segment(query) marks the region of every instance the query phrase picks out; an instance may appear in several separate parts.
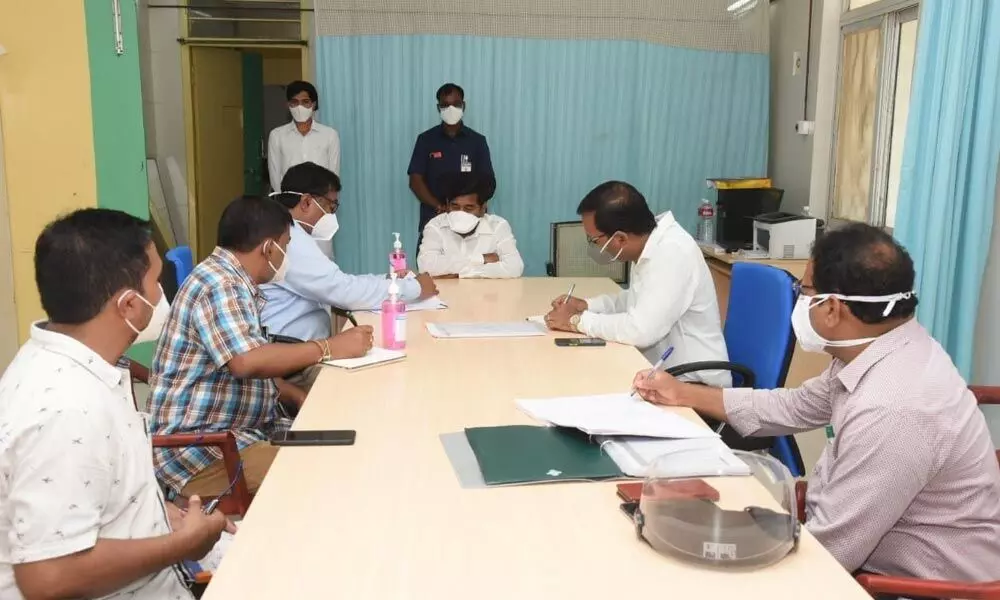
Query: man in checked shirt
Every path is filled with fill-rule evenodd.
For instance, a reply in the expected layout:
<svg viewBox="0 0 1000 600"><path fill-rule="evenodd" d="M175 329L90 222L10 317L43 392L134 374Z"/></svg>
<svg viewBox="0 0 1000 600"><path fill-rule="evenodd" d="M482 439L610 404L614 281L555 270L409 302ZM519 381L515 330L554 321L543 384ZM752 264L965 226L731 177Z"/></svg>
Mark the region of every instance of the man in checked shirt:
<svg viewBox="0 0 1000 600"><path fill-rule="evenodd" d="M945 350L915 321L914 266L906 250L880 229L862 224L853 224L828 233L816 241L791 321L803 350L829 353L834 358L826 372L793 390L722 389L684 384L661 372L647 382L644 371L634 381L644 399L659 404L688 407L727 422L743 435L771 436L792 434L831 425L835 433L812 473L806 505L806 526L847 570L917 578L974 581L1000 580L1000 468L984 417Z"/></svg>

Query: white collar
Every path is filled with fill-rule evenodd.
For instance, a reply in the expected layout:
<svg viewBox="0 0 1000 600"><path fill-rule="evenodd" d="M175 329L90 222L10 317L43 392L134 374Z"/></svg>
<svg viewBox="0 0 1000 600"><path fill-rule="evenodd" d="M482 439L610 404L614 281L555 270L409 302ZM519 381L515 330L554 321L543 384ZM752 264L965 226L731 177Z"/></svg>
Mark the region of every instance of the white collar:
<svg viewBox="0 0 1000 600"><path fill-rule="evenodd" d="M111 388L117 387L121 383L122 372L118 367L111 365L90 348L78 341L68 336L46 329L47 321L37 321L31 324L30 333L30 339L47 351L67 357L82 366Z"/></svg>
<svg viewBox="0 0 1000 600"><path fill-rule="evenodd" d="M676 221L672 214L672 212L668 210L656 216L657 225L650 234L647 240L643 250L637 262L650 258L653 252L652 245L658 244L661 238L666 235L667 231L676 225Z"/></svg>

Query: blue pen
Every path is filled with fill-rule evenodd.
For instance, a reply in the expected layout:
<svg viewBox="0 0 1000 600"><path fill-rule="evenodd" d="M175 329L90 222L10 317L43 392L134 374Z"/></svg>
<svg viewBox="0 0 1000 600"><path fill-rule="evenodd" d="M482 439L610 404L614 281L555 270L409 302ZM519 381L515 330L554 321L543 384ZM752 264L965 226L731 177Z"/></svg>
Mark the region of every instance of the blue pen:
<svg viewBox="0 0 1000 600"><path fill-rule="evenodd" d="M647 381L653 377L655 373L661 369L674 350L674 346L669 346L664 352L658 362L651 369L647 377ZM634 398L637 393L637 389L633 388L629 398Z"/></svg>

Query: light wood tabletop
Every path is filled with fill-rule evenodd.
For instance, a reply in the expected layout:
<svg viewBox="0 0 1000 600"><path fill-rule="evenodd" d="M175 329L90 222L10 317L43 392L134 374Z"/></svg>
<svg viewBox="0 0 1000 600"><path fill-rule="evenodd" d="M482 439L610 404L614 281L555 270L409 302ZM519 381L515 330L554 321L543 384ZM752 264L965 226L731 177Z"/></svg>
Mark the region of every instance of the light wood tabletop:
<svg viewBox="0 0 1000 600"><path fill-rule="evenodd" d="M722 571L694 566L658 554L640 540L620 510L613 483L567 483L487 489L461 489L438 436L473 426L532 423L515 406L514 399L625 391L635 371L649 366L635 349L613 344L603 348L559 348L552 343L557 334L534 338L479 340L436 340L427 335L426 321L510 321L545 313L551 299L566 292L571 281L547 278L502 281L443 281L438 284L449 310L409 314L407 360L354 373L328 368L321 374L295 424L295 429L357 429L355 446L282 448L204 599L316 599L339 598L393 600L540 598L544 600L635 597L799 599L865 599L867 595L812 536L805 532L797 552L773 567L755 571ZM710 480L722 492L754 497L764 490L750 479ZM617 289L609 280L579 279L575 295L585 297ZM375 315L358 315L363 322L378 324Z"/></svg>

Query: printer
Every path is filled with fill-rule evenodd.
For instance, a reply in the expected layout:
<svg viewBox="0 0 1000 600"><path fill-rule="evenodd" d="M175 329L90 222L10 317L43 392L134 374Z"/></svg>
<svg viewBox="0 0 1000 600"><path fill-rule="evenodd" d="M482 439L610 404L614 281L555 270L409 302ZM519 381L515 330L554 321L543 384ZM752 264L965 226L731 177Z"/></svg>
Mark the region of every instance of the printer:
<svg viewBox="0 0 1000 600"><path fill-rule="evenodd" d="M811 248L816 239L817 225L817 219L804 215L782 212L773 212L756 216L753 220L753 246L755 250L766 254L766 258L774 260L783 259L809 259Z"/></svg>

